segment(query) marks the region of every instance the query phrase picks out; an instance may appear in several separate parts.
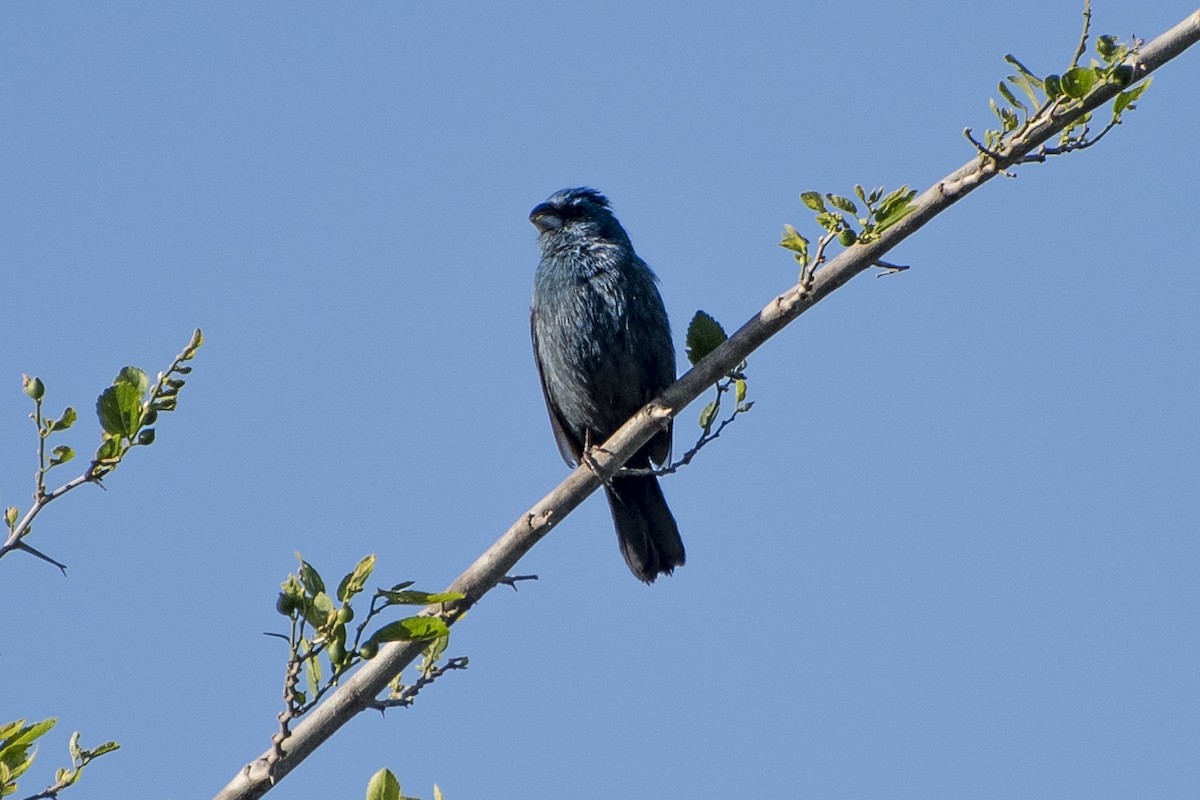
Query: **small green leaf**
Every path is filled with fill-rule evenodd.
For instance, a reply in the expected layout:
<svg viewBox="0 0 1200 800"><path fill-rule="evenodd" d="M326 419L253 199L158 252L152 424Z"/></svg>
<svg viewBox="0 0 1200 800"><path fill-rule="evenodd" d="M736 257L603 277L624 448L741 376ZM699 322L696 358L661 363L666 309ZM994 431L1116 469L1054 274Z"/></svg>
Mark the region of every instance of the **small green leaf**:
<svg viewBox="0 0 1200 800"><path fill-rule="evenodd" d="M9 736L3 744L5 751L17 747L23 747L31 744L54 727L58 718L47 718L36 723L26 725L22 722L17 732Z"/></svg>
<svg viewBox="0 0 1200 800"><path fill-rule="evenodd" d="M1116 37L1109 35L1102 35L1097 38L1096 43L1096 49L1098 54L1107 62L1111 63L1117 55L1117 42Z"/></svg>
<svg viewBox="0 0 1200 800"><path fill-rule="evenodd" d="M1119 93L1114 103L1113 112L1114 116L1119 116L1124 110L1136 108L1132 104L1143 94L1152 80L1148 79L1132 89Z"/></svg>
<svg viewBox="0 0 1200 800"><path fill-rule="evenodd" d="M425 605L436 603L449 602L462 599L465 595L456 592L430 593L412 590L398 591L381 590L376 594L387 599L389 605Z"/></svg>
<svg viewBox="0 0 1200 800"><path fill-rule="evenodd" d="M61 418L53 422L51 430L58 431L69 429L77 419L77 413L73 407L66 407Z"/></svg>
<svg viewBox="0 0 1200 800"><path fill-rule="evenodd" d="M40 401L44 397L45 388L44 384L39 378L23 375L22 378L22 387L25 394L36 401Z"/></svg>
<svg viewBox="0 0 1200 800"><path fill-rule="evenodd" d="M316 696L320 688L322 680L322 668L320 662L317 657L313 656L305 659L306 684L310 695Z"/></svg>
<svg viewBox="0 0 1200 800"><path fill-rule="evenodd" d="M144 396L148 391L150 387L150 382L148 377L144 371L134 366L125 366L114 379L113 384L116 385L123 383L130 385L136 389L139 397Z"/></svg>
<svg viewBox="0 0 1200 800"><path fill-rule="evenodd" d="M799 234L793 226L789 224L784 224L784 233L779 244L783 248L791 250L797 254L797 259L802 263L806 263L808 259L809 240L803 236Z"/></svg>
<svg viewBox="0 0 1200 800"><path fill-rule="evenodd" d="M686 337L687 357L694 366L727 339L726 333L720 325L713 317L702 311L697 311L689 324Z"/></svg>
<svg viewBox="0 0 1200 800"><path fill-rule="evenodd" d="M858 214L857 206L848 198L843 196L831 194L827 194L830 203L840 210L853 214Z"/></svg>
<svg viewBox="0 0 1200 800"><path fill-rule="evenodd" d="M1036 92L1040 90L1044 91L1042 81L1028 77L1023 74L1009 76L1008 79L1018 86L1024 93L1028 99L1032 107L1036 107L1040 104L1040 100Z"/></svg>
<svg viewBox="0 0 1200 800"><path fill-rule="evenodd" d="M1016 99L1004 81L1000 81L998 85L999 92L1008 104L1026 111L1025 106Z"/></svg>
<svg viewBox="0 0 1200 800"><path fill-rule="evenodd" d="M747 391L747 385L745 379L737 379L735 382L735 402L740 403L745 399Z"/></svg>
<svg viewBox="0 0 1200 800"><path fill-rule="evenodd" d="M814 211L822 212L827 211L824 202L820 194L814 191L807 191L800 194L800 200L805 206Z"/></svg>
<svg viewBox="0 0 1200 800"><path fill-rule="evenodd" d="M363 557L355 567L353 571L345 576L339 584L337 595L339 601L344 603L362 591L376 564L376 556L372 554Z"/></svg>
<svg viewBox="0 0 1200 800"><path fill-rule="evenodd" d="M425 641L449 634L449 630L444 621L434 617L410 617L387 624L371 635L368 641L377 643L395 641Z"/></svg>
<svg viewBox="0 0 1200 800"><path fill-rule="evenodd" d="M117 741L109 741L105 742L93 749L88 751L93 759L117 750L121 747Z"/></svg>
<svg viewBox="0 0 1200 800"><path fill-rule="evenodd" d="M5 518L7 525L11 528L15 525L19 514L19 509L15 506L8 506L5 512Z"/></svg>
<svg viewBox="0 0 1200 800"><path fill-rule="evenodd" d="M95 461L106 461L118 458L121 454L121 450L120 439L116 435L105 439L97 450L95 457Z"/></svg>
<svg viewBox="0 0 1200 800"><path fill-rule="evenodd" d="M301 558L298 552L296 556L300 563L299 576L300 580L303 585L305 590L310 596L314 596L325 591L325 585L322 578L313 566Z"/></svg>
<svg viewBox="0 0 1200 800"><path fill-rule="evenodd" d="M1063 92L1069 97L1076 99L1080 99L1086 96L1096 84L1097 78L1096 71L1089 67L1076 67L1063 74L1060 79Z"/></svg>
<svg viewBox="0 0 1200 800"><path fill-rule="evenodd" d="M424 655L427 662L431 666L437 662L445 652L449 640L448 636L438 637L431 641L424 651Z"/></svg>
<svg viewBox="0 0 1200 800"><path fill-rule="evenodd" d="M389 769L381 769L370 778L366 792L366 800L401 800L401 787L396 776Z"/></svg>
<svg viewBox="0 0 1200 800"><path fill-rule="evenodd" d="M706 430L711 427L719 409L719 403L715 400L708 403L703 409L699 418L699 424L701 428Z"/></svg>
<svg viewBox="0 0 1200 800"><path fill-rule="evenodd" d="M56 446L53 450L53 456L49 461L49 466L56 466L67 462L73 459L75 455L73 449L68 446Z"/></svg>
<svg viewBox="0 0 1200 800"><path fill-rule="evenodd" d="M97 398L96 409L103 430L110 435L128 438L138 429L142 416L141 402L142 394L130 383L121 382L109 387Z"/></svg>
<svg viewBox="0 0 1200 800"><path fill-rule="evenodd" d="M817 215L815 219L818 224L825 229L832 232L840 229L843 223L843 219L842 215L826 212Z"/></svg>

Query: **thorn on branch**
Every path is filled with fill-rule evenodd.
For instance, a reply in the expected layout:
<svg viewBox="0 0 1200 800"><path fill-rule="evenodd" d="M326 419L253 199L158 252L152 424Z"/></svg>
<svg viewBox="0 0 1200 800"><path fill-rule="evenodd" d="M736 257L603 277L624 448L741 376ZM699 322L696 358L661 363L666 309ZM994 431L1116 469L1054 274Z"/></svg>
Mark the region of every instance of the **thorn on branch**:
<svg viewBox="0 0 1200 800"><path fill-rule="evenodd" d="M446 673L455 670L465 670L469 662L468 657L455 657L449 659L443 666L431 668L417 679L416 683L404 686L391 697L384 699L375 699L366 706L378 710L383 714L388 708L397 707L408 707L412 705L419 692L426 686L432 683Z"/></svg>
<svg viewBox="0 0 1200 800"><path fill-rule="evenodd" d="M521 581L538 580L538 575L521 575L519 576L506 576L500 579L497 583L509 586L516 592L518 588L517 583Z"/></svg>
<svg viewBox="0 0 1200 800"><path fill-rule="evenodd" d="M873 262L873 266L883 269L884 270L875 276L878 278L902 272L910 269L910 265L896 265L880 260Z"/></svg>

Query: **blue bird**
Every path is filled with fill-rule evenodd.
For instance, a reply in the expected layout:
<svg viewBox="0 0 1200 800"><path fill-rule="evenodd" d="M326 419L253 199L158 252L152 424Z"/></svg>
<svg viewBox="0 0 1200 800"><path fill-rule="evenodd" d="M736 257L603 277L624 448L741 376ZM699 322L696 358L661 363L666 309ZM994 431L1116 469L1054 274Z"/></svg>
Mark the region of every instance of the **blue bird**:
<svg viewBox="0 0 1200 800"><path fill-rule="evenodd" d="M535 358L553 431L564 459L572 466L582 460L585 448L602 444L630 417L676 379L675 355L666 312L652 270L636 255L630 239L614 215L607 197L590 188L571 188L557 192L531 211L530 220L539 232L540 262L535 274L531 305L531 328ZM635 577L647 583L685 563L685 550L676 524L655 476L617 476L605 488L622 554ZM628 461L627 466L639 469L666 462L671 452L671 428L655 436Z"/></svg>

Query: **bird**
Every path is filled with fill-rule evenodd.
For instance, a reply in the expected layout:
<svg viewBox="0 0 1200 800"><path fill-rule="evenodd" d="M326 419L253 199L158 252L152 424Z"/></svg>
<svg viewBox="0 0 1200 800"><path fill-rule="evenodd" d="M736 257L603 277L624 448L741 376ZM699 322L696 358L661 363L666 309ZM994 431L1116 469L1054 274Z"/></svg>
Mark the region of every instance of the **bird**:
<svg viewBox="0 0 1200 800"><path fill-rule="evenodd" d="M534 276L530 319L534 356L557 447L569 467L587 459L586 449L603 443L628 419L676 379L676 362L668 318L652 269L638 256L606 197L595 189L580 187L560 190L532 209L529 219L537 230L540 259ZM686 554L678 528L655 475L617 475L604 485L621 552L634 577L648 584L685 563ZM672 444L670 425L630 457L626 467L643 468L668 461Z"/></svg>

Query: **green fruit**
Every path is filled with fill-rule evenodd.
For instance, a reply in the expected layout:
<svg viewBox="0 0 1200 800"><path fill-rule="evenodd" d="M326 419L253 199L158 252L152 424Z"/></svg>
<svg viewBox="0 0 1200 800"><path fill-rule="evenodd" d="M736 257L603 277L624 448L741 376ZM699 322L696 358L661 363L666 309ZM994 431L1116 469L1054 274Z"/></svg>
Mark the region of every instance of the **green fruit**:
<svg viewBox="0 0 1200 800"><path fill-rule="evenodd" d="M359 647L359 655L365 660L369 660L373 658L377 655L379 647L376 643L368 641Z"/></svg>
<svg viewBox="0 0 1200 800"><path fill-rule="evenodd" d="M855 244L857 240L857 235L853 230L847 229L838 234L838 240L841 245L845 247L849 247Z"/></svg>
<svg viewBox="0 0 1200 800"><path fill-rule="evenodd" d="M296 600L291 596L281 592L278 596L275 607L280 614L291 617L295 615L298 606Z"/></svg>
<svg viewBox="0 0 1200 800"><path fill-rule="evenodd" d="M337 610L337 621L342 624L346 624L354 619L354 611L350 606L344 605Z"/></svg>

